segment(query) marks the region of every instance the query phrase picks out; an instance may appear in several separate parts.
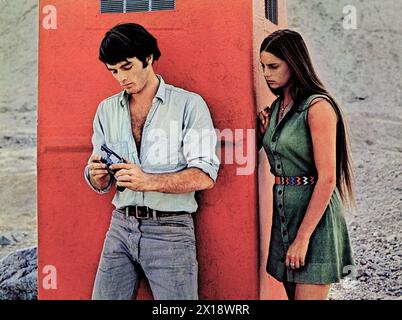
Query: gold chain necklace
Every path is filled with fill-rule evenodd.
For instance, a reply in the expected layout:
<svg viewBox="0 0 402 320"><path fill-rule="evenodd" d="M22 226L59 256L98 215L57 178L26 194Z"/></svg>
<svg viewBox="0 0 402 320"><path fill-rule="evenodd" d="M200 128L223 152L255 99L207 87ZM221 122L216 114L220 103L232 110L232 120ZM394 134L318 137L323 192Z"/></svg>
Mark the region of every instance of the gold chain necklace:
<svg viewBox="0 0 402 320"><path fill-rule="evenodd" d="M281 100L280 106L279 119L282 119L285 113L285 112L292 103L292 101L290 101L285 107L284 103L284 100Z"/></svg>

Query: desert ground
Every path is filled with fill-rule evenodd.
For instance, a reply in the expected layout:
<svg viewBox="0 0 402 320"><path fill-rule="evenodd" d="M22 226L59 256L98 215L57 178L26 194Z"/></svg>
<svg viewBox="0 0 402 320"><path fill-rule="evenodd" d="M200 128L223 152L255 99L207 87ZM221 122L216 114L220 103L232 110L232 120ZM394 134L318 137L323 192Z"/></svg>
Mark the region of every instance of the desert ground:
<svg viewBox="0 0 402 320"><path fill-rule="evenodd" d="M38 7L36 1L6 1L2 0L0 4L0 126L0 201L2 205L0 211L0 258L17 249L35 245L37 240L36 223L36 130L38 59L38 29L37 25ZM7 245L3 244L11 242Z"/></svg>
<svg viewBox="0 0 402 320"><path fill-rule="evenodd" d="M348 212L347 219L357 266L357 276L352 280L347 279L339 284L334 285L330 293L331 299L402 299L402 293L402 133L402 21L398 17L402 10L402 3L389 0L379 3L375 1L327 1L311 0L305 1L287 0L288 18L289 27L300 32L305 38L318 73L330 91L342 105L349 120L355 179L356 209ZM355 7L356 17L356 29L344 29L343 19L350 11L343 12L346 5Z"/></svg>
<svg viewBox="0 0 402 320"><path fill-rule="evenodd" d="M380 2L369 0L328 1L320 0L287 0L288 18L289 27L302 33L310 50L317 71L329 89L343 106L349 121L355 174L356 209L346 214L357 266L357 276L332 286L329 299L401 299L402 295L402 88L402 2L387 0ZM0 0L0 204L0 259L17 249L37 245L36 197L36 130L38 58L38 3L32 0ZM356 8L357 25L355 29L345 29L343 25L344 14L343 9L347 4Z"/></svg>

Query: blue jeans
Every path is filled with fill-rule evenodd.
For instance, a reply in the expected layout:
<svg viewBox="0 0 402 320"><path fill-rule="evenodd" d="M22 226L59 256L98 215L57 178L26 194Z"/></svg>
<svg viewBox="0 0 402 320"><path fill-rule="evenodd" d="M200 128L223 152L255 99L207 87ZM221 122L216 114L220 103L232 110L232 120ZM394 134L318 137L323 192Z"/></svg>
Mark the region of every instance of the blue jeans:
<svg viewBox="0 0 402 320"><path fill-rule="evenodd" d="M198 300L198 265L196 255L196 250L193 219L190 213L174 216L138 220L134 217L126 217L123 210L113 210L112 219L105 240L101 258L99 263L92 295L92 299L126 300L135 298L141 275L145 275L150 285L155 300Z"/></svg>

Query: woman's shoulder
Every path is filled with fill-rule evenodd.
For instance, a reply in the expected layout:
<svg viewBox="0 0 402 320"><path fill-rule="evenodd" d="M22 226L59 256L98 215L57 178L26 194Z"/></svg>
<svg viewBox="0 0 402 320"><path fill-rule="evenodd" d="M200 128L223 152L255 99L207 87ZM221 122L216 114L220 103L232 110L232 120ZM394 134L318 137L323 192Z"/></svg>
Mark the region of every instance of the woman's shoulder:
<svg viewBox="0 0 402 320"><path fill-rule="evenodd" d="M324 94L312 94L302 100L298 107L300 111L304 111L311 108L313 106L319 104L328 106L332 108L332 102L329 96L328 96Z"/></svg>
<svg viewBox="0 0 402 320"><path fill-rule="evenodd" d="M337 121L337 115L332 104L328 99L324 98L318 98L311 101L309 106L308 109L308 121L310 125L314 122L328 123L332 122L336 123Z"/></svg>

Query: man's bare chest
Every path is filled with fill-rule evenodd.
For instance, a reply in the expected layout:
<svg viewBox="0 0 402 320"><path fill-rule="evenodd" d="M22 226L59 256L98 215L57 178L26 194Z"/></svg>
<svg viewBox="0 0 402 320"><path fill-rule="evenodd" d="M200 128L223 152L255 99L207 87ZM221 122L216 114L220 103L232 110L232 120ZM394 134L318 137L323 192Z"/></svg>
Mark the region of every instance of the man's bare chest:
<svg viewBox="0 0 402 320"><path fill-rule="evenodd" d="M146 107L139 107L134 105L130 107L131 128L137 147L138 151L141 144L143 128L150 108Z"/></svg>

